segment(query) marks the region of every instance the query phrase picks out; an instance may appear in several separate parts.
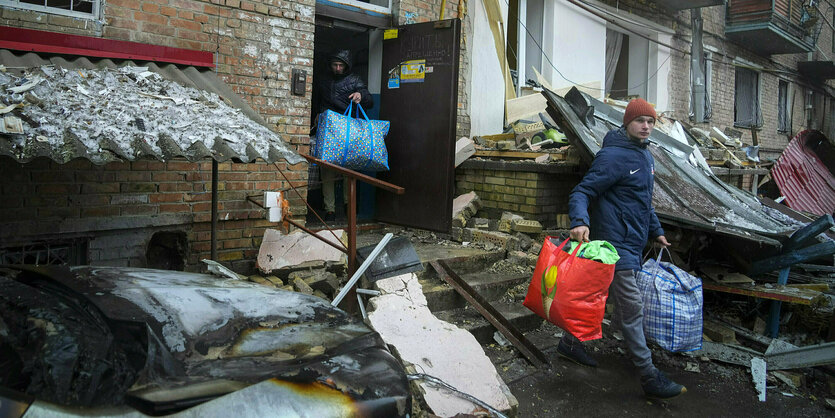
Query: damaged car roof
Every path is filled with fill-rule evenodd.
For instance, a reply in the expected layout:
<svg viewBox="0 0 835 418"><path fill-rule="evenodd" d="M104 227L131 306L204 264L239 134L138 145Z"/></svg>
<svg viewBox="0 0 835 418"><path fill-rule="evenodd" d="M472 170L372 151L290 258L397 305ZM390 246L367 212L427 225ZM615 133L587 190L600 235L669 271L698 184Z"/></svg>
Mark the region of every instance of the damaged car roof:
<svg viewBox="0 0 835 418"><path fill-rule="evenodd" d="M231 160L250 162L260 158L268 163L285 159L293 165L304 160L275 133L268 128L265 121L210 70L149 62L139 63L106 59L92 61L84 56L69 60L62 57L27 53L20 55L8 50L0 50L0 63L6 70L0 76L0 155L7 155L22 163L38 157L47 157L59 163L83 157L96 164L144 158L168 160L181 156L193 162L209 157L221 162Z"/></svg>
<svg viewBox="0 0 835 418"><path fill-rule="evenodd" d="M655 182L653 202L658 217L664 221L684 226L742 238L768 245L780 247L780 239L794 231L796 224L785 222L786 217L765 206L753 195L723 182L714 175L703 161L697 147L680 142L657 129L652 132L649 140L654 146L649 147L655 160ZM548 102L548 112L561 126L578 139L589 161L599 150L607 132L622 125L623 112L572 88L564 98L546 89L542 91Z"/></svg>
<svg viewBox="0 0 835 418"><path fill-rule="evenodd" d="M0 386L36 397L35 407L57 409L66 414L80 413L78 407L98 408L130 405L148 414L209 410L203 402L212 401L215 407L240 408L240 416L262 416L266 408L291 408L319 404L320 411L352 411L358 415L401 416L409 412L409 390L404 370L377 333L357 319L317 297L261 286L253 283L203 274L135 268L110 267L6 266L0 269L0 328L4 353L13 353L0 374ZM251 399L253 403L240 405L241 399Z"/></svg>

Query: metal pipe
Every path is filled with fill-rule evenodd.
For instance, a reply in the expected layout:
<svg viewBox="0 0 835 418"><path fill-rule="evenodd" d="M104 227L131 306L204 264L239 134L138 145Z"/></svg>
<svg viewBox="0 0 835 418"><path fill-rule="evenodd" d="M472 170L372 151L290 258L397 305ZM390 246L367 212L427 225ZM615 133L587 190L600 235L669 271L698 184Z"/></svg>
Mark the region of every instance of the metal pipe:
<svg viewBox="0 0 835 418"><path fill-rule="evenodd" d="M218 204L218 162L213 159L212 162L212 182L211 186L212 192L211 217L211 228L210 259L217 262L217 232L218 210L217 208Z"/></svg>
<svg viewBox="0 0 835 418"><path fill-rule="evenodd" d="M393 237L393 233L387 233L370 254L367 258L342 289L332 302L332 306L337 306L348 293L376 258L380 254L387 244Z"/></svg>
<svg viewBox="0 0 835 418"><path fill-rule="evenodd" d="M344 253L348 254L348 249L343 246L342 247L338 246L334 243L320 236L314 232L302 225L296 222L285 216L282 220L287 222L296 227L302 230L310 235L331 246Z"/></svg>

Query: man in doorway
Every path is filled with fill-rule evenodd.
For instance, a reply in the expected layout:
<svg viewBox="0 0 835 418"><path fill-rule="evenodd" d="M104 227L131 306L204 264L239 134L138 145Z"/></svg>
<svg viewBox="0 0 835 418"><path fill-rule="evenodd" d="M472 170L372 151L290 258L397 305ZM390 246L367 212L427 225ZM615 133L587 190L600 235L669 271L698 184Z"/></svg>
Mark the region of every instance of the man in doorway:
<svg viewBox="0 0 835 418"><path fill-rule="evenodd" d="M639 98L629 102L624 115L623 126L606 133L602 148L595 157L590 168L581 181L572 191L569 198L569 214L571 221L570 238L577 241L587 242L591 239L606 240L616 248L620 258L615 267L614 277L609 293L615 305L615 322L621 330L632 362L640 370L642 387L648 398L669 399L686 392L685 387L670 380L654 366L644 335L642 298L636 282L637 271L641 268L641 254L648 239L654 239L656 243L665 246L669 245L652 205L654 177L654 160L647 147L650 134L654 128L656 113L651 104ZM567 332L558 345L558 354L582 365L596 367L597 362L586 353L582 343Z"/></svg>
<svg viewBox="0 0 835 418"><path fill-rule="evenodd" d="M371 108L374 103L371 95L362 79L358 75L351 73L352 63L352 54L350 50L344 49L335 52L328 57L328 64L329 70L325 80L317 84L318 88L314 93L313 100L317 115L327 110L331 110L340 114L345 112L351 102L361 105L365 108ZM333 170L321 169L322 189L324 204L326 214L325 221L331 221L335 219L335 199L334 192L335 184L340 176ZM347 205L347 187L343 186L343 200Z"/></svg>

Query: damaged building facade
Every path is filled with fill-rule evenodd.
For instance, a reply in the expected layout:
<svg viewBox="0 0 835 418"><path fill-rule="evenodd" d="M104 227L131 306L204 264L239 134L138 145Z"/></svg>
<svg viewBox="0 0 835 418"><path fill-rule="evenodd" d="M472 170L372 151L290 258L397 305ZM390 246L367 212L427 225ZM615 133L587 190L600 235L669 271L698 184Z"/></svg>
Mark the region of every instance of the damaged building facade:
<svg viewBox="0 0 835 418"><path fill-rule="evenodd" d="M191 66L210 71L260 117L281 140L299 154L308 154L313 85L329 51L344 45L357 51L356 71L366 79L377 104L369 113L402 121L429 111L426 99L393 115L384 94L393 91L384 44L395 36L387 28L460 18L460 34L452 78L450 139L500 133L505 128L505 100L535 92L528 84L548 84L561 94L574 84L597 99L641 96L656 104L658 112L704 130L732 128L741 134L742 144L759 144L761 159L777 158L796 132L807 128L835 134L829 80L833 50L830 4L769 4L754 16L740 16L734 2L722 3L551 0L481 1L277 1L86 1L36 5L16 0L0 0L0 43L10 63L24 65L26 51L35 51L43 60L60 56L77 66L95 67L102 59L166 65ZM23 162L0 156L3 199L0 210L7 226L0 235L3 259L42 262L39 257L55 257L64 262L193 269L211 253L211 161L141 159L98 164L82 158L64 162L41 157ZM264 229L275 226L247 197L308 184L309 164L269 163L257 158L245 162L231 157L219 164L217 259L242 270L252 269ZM481 194L483 206L498 213L506 209L551 224L554 214L565 213L565 196L582 173L571 167L549 167L533 170L469 162L438 182L448 189L438 212L451 213L453 196L473 190ZM138 50L102 52L46 40L42 32L102 41L129 42ZM705 96L694 97L699 77L690 77L695 6L701 15ZM288 192L294 219L305 222L307 188L301 188L302 198ZM182 52L178 61L142 52L145 45ZM401 184L397 179L385 179L425 197L419 184ZM733 180L747 190L756 177L747 174ZM209 54L207 59L182 59L191 52ZM495 200L476 186L489 184ZM696 101L705 105L701 112L693 111ZM449 224L429 228L449 232ZM401 134L390 134L392 148Z"/></svg>
<svg viewBox="0 0 835 418"><path fill-rule="evenodd" d="M594 97L619 99L640 96L655 104L658 112L705 130L731 128L740 131L743 144L759 145L764 158L777 158L793 135L804 129L819 129L831 138L835 130L832 119L832 105L833 6L828 3L766 2L637 1L521 0L511 4L509 48L518 47L518 53L507 55L512 68L518 69L521 80L537 80L534 69L558 92L575 85ZM703 29L695 38L702 40L701 78L692 76L694 27ZM697 84L705 89L704 110L697 116L693 104ZM511 17L520 16L518 23Z"/></svg>
<svg viewBox="0 0 835 418"><path fill-rule="evenodd" d="M379 50L384 27L439 19L441 2L406 1L380 5L349 1L344 5L328 2L221 1L135 2L112 1L50 2L40 5L13 0L0 2L0 29L4 66L9 68L59 62L84 71L103 66L151 65L153 71L166 66L171 73L193 69L214 72L222 87L240 97L286 145L300 154L308 154L314 58L335 46L333 33L361 33L366 43L357 51L372 93L379 98L380 80ZM211 252L211 158L200 160L144 158L92 162L83 155L76 159L18 158L7 154L0 158L3 200L0 213L4 220L0 241L3 262L102 264L194 270ZM266 220L265 212L246 198L299 185L305 197L309 164L230 158L218 164L218 187L217 260L245 271L253 267L264 229L277 224ZM459 80L457 134L469 134L468 74ZM455 1L446 2L447 18L463 17L464 33L471 32L472 21ZM292 216L302 222L307 209L302 199L288 192ZM472 37L463 36L460 65L468 66L467 46ZM326 28L318 48L314 39L318 27ZM497 98L495 107L501 116L502 98ZM184 81L187 86L204 87L200 82ZM194 59L194 53L203 53L202 59Z"/></svg>

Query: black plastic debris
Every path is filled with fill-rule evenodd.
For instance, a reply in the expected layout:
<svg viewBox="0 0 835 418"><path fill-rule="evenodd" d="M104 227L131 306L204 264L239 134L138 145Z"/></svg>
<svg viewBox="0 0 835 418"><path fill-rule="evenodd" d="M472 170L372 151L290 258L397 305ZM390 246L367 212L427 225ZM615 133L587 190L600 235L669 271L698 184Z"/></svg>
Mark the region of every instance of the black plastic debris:
<svg viewBox="0 0 835 418"><path fill-rule="evenodd" d="M399 237L391 240L364 273L371 282L412 272L425 270L414 248L407 237ZM367 258L377 245L372 245L357 249L358 262L362 263Z"/></svg>

